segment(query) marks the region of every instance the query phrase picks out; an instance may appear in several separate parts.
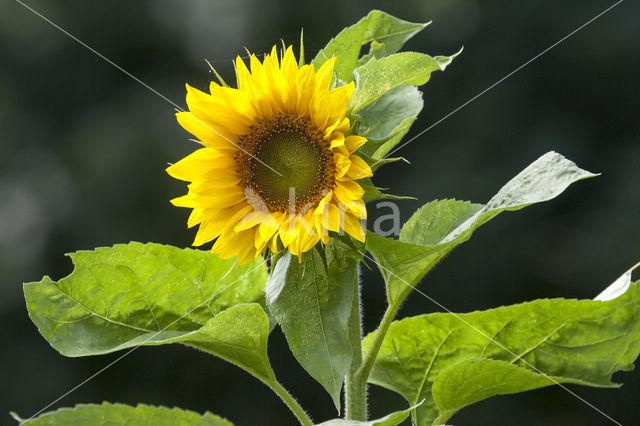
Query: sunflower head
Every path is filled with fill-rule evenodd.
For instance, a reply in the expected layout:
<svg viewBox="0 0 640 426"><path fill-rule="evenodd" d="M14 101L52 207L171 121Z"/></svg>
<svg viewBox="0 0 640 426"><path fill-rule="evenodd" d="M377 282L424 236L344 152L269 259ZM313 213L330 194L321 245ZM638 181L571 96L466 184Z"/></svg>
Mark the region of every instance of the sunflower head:
<svg viewBox="0 0 640 426"><path fill-rule="evenodd" d="M204 146L166 169L171 176L189 182L187 194L171 201L174 205L193 209L188 220L188 227L200 225L193 245L198 246L216 239L211 251L225 258L237 256L240 264L249 262L268 249L274 252L286 249L299 256L320 242L327 243L331 232L344 232L363 242L365 235L360 219L366 219L366 209L362 197L365 190L355 181L373 175L367 163L353 153L367 141L364 137L350 134L351 124L347 116L347 107L355 88L353 83L331 88L335 58L328 60L317 71L312 64L299 66L290 46L280 61L275 46L262 63L252 54L249 70L240 56L236 60L237 89L220 86L212 81L209 95L187 85L187 104L190 110L177 113L178 122Z"/></svg>

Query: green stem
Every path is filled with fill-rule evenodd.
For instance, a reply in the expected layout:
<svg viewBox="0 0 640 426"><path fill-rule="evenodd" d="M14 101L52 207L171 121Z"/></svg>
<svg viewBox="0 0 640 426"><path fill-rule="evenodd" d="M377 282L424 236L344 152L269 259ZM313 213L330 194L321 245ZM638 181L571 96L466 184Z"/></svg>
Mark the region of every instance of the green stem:
<svg viewBox="0 0 640 426"><path fill-rule="evenodd" d="M361 344L362 338L361 317L362 313L360 304L359 285L356 285L352 307L349 334L353 350L353 358L351 366L348 371L345 382L345 419L350 420L365 421L367 416L366 382L362 382L358 373L362 364L362 349ZM358 278L356 275L356 283L358 283Z"/></svg>
<svg viewBox="0 0 640 426"><path fill-rule="evenodd" d="M270 386L273 390L283 401L298 419L301 425L306 426L313 426L313 422L304 410L285 388L278 382L274 380L274 383L270 383Z"/></svg>
<svg viewBox="0 0 640 426"><path fill-rule="evenodd" d="M365 357L359 370L357 373L358 379L362 382L364 387L366 387L366 383L383 341L386 335L394 317L400 305L389 304L387 308Z"/></svg>

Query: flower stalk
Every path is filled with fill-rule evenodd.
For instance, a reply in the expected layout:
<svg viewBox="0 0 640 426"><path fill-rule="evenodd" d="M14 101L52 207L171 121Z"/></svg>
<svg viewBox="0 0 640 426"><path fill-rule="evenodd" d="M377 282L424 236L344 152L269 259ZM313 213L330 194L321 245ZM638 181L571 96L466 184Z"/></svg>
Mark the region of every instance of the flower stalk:
<svg viewBox="0 0 640 426"><path fill-rule="evenodd" d="M361 379L366 383L378 354L379 350L398 309L400 305L389 304L385 312L368 351L367 352L358 373Z"/></svg>
<svg viewBox="0 0 640 426"><path fill-rule="evenodd" d="M350 338L352 343L353 353L353 358L351 366L347 373L345 381L345 419L363 421L367 419L366 378L363 382L359 373L362 363L362 327L361 323L362 315L362 309L360 301L360 291L358 282L356 282L356 294L353 301L351 315L356 320L351 321Z"/></svg>
<svg viewBox="0 0 640 426"><path fill-rule="evenodd" d="M367 396L366 392L368 379L381 346L399 306L394 304L389 304L382 318L371 345L364 358L362 358L361 342L358 347L360 351L356 357L354 354L354 360L352 366L347 375L346 382L345 395L346 405L345 418L349 420L356 420L363 421L367 419ZM361 319L360 303L359 298L357 300L359 316Z"/></svg>

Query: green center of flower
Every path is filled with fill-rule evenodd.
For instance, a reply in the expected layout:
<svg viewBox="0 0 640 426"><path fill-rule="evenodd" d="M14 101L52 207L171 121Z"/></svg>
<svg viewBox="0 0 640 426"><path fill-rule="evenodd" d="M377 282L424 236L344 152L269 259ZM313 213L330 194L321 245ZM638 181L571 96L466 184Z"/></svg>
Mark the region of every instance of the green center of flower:
<svg viewBox="0 0 640 426"><path fill-rule="evenodd" d="M271 211L298 212L317 204L324 195L325 191L332 187L335 181L331 151L321 132L312 127L308 118L297 118L287 115L278 115L272 119L263 121L253 128L251 133L240 138L240 145L245 151L240 154L238 159L239 171L248 194L249 200L255 207L265 205Z"/></svg>

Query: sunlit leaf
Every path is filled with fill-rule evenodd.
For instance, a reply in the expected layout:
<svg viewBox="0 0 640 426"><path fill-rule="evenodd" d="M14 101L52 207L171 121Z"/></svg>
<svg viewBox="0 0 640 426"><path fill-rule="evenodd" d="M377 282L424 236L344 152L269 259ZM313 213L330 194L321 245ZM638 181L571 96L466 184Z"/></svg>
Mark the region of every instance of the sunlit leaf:
<svg viewBox="0 0 640 426"><path fill-rule="evenodd" d="M25 284L24 289L29 315L47 341L62 354L68 356L82 356L103 354L140 345L156 345L172 343L183 343L200 348L235 364L268 382L274 380L266 352L269 323L267 315L259 304L250 302L263 302L266 277L266 267L261 259L240 267L232 260L221 260L218 256L202 251L152 244L131 243L71 255L75 268L71 275L56 282L46 276L42 281Z"/></svg>
<svg viewBox="0 0 640 426"><path fill-rule="evenodd" d="M549 200L559 195L573 182L596 175L581 169L561 155L554 152L549 152L538 159L510 181L485 205L451 200L433 201L420 208L402 228L399 241L378 236L370 232L367 236L367 248L373 255L379 265L387 287L387 293L390 303L399 304L426 273L456 246L468 240L475 230L502 212L518 210L535 203Z"/></svg>
<svg viewBox="0 0 640 426"><path fill-rule="evenodd" d="M460 408L494 395L512 393L563 382L600 387L617 387L610 381L614 372L631 370L640 350L640 287L636 281L622 297L607 302L563 299L541 300L484 311L461 314L435 313L405 319L392 324L383 343L370 378L371 382L400 393L411 403L425 399L425 403L413 412L418 425L442 424ZM368 335L364 341L365 350L370 345L373 335Z"/></svg>
<svg viewBox="0 0 640 426"><path fill-rule="evenodd" d="M374 10L355 24L344 29L323 48L318 53L312 63L317 69L327 60L334 56L338 58L335 67L336 74L341 81L346 82L353 80L353 71L359 63L359 59L362 46L371 43L371 55L379 58L397 52L408 39L424 28L428 24L412 23L394 17L378 10Z"/></svg>
<svg viewBox="0 0 640 426"><path fill-rule="evenodd" d="M432 57L425 54L413 52L402 52L379 59L373 58L365 64L356 68L354 72L356 84L356 90L349 104L349 110L355 112L375 101L391 89L405 85L419 86L425 84L430 78L433 71L443 71L457 55Z"/></svg>
<svg viewBox="0 0 640 426"><path fill-rule="evenodd" d="M432 385L432 393L439 415L433 424L443 424L456 412L466 406L483 400L493 396L517 393L559 383L581 383L581 379L546 376L526 368L504 361L495 360L488 358L469 358L445 368Z"/></svg>
<svg viewBox="0 0 640 426"><path fill-rule="evenodd" d="M113 426L117 425L138 426L233 426L233 424L225 419L207 412L202 415L195 412L176 408L139 404L135 407L117 403L113 404L105 402L100 405L94 404L79 404L72 408L65 408L42 414L23 423L25 420L12 413L13 417L20 423L29 426Z"/></svg>
<svg viewBox="0 0 640 426"><path fill-rule="evenodd" d="M344 377L352 361L354 349L349 338L350 321L360 320L352 316L352 303L358 292L357 265L361 255L338 238L332 238L323 252L316 248L303 254L302 261L289 253L279 260L267 284L266 297L268 307L282 329L293 354L306 371L320 383L331 396L337 408L340 408L340 393Z"/></svg>

